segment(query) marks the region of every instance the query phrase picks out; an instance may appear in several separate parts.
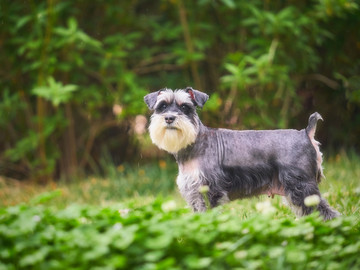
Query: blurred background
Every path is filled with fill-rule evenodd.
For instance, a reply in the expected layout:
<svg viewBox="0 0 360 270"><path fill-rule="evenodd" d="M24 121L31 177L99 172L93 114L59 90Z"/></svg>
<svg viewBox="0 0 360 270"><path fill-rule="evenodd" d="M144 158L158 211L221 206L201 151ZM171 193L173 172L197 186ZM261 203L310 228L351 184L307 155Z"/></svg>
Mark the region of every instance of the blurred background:
<svg viewBox="0 0 360 270"><path fill-rule="evenodd" d="M248 129L304 128L311 113L317 110L326 121L319 124L317 138L322 144L322 149L330 156L340 152L359 153L360 147L360 3L352 0L270 1L201 0L197 1L175 0L111 0L77 1L67 0L25 1L0 1L0 179L41 184L54 183L62 180L67 183L94 175L118 178L131 174L134 180L141 178L143 182L162 179L172 188L176 171L176 164L167 153L157 150L148 137L147 128L150 113L143 101L143 96L150 92L166 87L174 89L189 86L209 94L211 98L199 114L204 124L213 127ZM127 187L130 193L141 187L124 185L118 189Z"/></svg>

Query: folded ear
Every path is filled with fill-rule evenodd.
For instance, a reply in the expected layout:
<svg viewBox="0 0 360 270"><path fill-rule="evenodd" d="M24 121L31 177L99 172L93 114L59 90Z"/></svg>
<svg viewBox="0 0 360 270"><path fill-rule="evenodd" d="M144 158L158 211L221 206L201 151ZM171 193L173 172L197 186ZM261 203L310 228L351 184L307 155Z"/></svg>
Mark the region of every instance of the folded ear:
<svg viewBox="0 0 360 270"><path fill-rule="evenodd" d="M161 90L154 92L149 94L144 97L144 100L150 110L154 110L154 107L156 103L158 95L160 94Z"/></svg>
<svg viewBox="0 0 360 270"><path fill-rule="evenodd" d="M196 90L191 87L187 87L185 90L186 92L190 94L191 98L195 103L195 104L201 108L203 107L206 102L209 98L209 96L207 94L200 91Z"/></svg>

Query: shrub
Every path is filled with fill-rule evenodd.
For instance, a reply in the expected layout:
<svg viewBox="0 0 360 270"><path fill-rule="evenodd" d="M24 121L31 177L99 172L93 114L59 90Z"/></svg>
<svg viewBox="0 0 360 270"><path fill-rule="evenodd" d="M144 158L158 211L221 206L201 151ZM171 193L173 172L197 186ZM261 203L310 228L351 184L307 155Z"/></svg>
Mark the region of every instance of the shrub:
<svg viewBox="0 0 360 270"><path fill-rule="evenodd" d="M130 205L121 205L103 208L91 206L72 205L64 209L55 209L40 205L25 206L19 205L0 209L0 269L204 269L355 269L360 267L360 259L358 255L360 247L359 223L355 216L343 217L324 223L316 214L295 221L293 217L283 218L276 218L270 214L255 214L245 219L235 215L225 208L220 207L203 214L194 214L177 207L175 202L158 199L151 204L141 207ZM33 201L33 204L46 201L48 196Z"/></svg>
<svg viewBox="0 0 360 270"><path fill-rule="evenodd" d="M131 123L136 115L146 113L143 97L146 93L165 87L180 88L191 85L212 95L202 118L205 124L241 128L281 128L286 127L303 128L309 114L318 109L325 119L332 119L323 129L324 145L359 149L360 120L358 116L360 97L359 3L353 0L283 1L236 1L232 0L170 1L64 1L42 1L38 3L10 1L1 1L0 56L1 69L0 87L0 174L17 179L32 179L46 184L55 178L65 178L70 181L85 172L98 172L99 162L108 150L117 164L137 158L137 140L132 135Z"/></svg>

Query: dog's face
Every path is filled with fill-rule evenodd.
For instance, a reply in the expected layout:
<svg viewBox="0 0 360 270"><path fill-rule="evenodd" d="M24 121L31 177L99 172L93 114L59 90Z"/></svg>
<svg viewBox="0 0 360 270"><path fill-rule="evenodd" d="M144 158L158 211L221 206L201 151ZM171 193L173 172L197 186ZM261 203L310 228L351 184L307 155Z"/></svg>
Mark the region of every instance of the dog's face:
<svg viewBox="0 0 360 270"><path fill-rule="evenodd" d="M154 111L149 128L150 135L152 142L160 148L171 153L176 153L180 150L195 142L198 133L199 121L196 111L196 107L202 107L208 99L208 95L206 94L188 87L189 88L178 90L164 89L146 95L144 99L149 108Z"/></svg>

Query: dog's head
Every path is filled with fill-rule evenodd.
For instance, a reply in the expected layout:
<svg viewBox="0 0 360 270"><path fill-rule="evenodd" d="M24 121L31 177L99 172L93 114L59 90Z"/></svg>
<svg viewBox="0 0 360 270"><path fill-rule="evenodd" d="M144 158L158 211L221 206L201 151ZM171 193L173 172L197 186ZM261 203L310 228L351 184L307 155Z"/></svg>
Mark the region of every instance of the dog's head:
<svg viewBox="0 0 360 270"><path fill-rule="evenodd" d="M187 87L188 88L179 90L163 89L149 94L144 97L145 102L149 108L149 109L154 111L149 128L150 135L152 142L160 148L172 153L176 153L180 150L195 142L198 133L199 125L199 119L195 109L198 107L202 107L208 99L208 95L197 90Z"/></svg>

